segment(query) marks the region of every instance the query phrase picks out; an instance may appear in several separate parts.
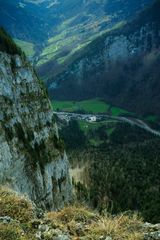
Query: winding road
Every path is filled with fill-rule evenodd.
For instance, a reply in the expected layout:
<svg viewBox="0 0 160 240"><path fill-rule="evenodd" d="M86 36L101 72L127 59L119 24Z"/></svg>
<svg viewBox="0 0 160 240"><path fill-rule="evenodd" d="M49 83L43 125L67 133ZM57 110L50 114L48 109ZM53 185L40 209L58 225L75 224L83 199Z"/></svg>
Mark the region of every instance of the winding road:
<svg viewBox="0 0 160 240"><path fill-rule="evenodd" d="M121 122L126 122L132 125L138 126L140 128L146 130L146 131L151 133L155 135L160 137L160 131L156 130L152 128L145 122L137 118L130 117L114 116L107 115L103 114L84 114L75 113L63 112L54 112L54 114L58 116L60 119L67 120L73 119L80 120L84 120L89 121L93 118L96 118L96 120L115 120Z"/></svg>

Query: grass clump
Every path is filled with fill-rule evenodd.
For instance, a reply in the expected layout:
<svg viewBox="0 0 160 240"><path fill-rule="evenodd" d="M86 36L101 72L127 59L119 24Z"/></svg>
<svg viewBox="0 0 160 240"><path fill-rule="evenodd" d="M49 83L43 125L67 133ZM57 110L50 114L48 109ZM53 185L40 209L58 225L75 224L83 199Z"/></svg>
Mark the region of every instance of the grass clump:
<svg viewBox="0 0 160 240"><path fill-rule="evenodd" d="M101 236L110 236L111 238L116 240L121 239L135 240L139 240L143 239L143 235L142 234L139 230L139 226L142 224L142 220L138 218L139 217L135 214L131 216L121 214L121 215L114 217L110 216L106 217L102 217L98 222L91 224L90 228L89 229L89 234L92 240L93 239L97 239Z"/></svg>
<svg viewBox="0 0 160 240"><path fill-rule="evenodd" d="M106 237L110 237L114 240L124 239L131 240L140 240L144 238L141 232L140 227L142 225L142 221L136 214L130 215L122 214L115 217L111 216L100 216L99 214L92 211L82 206L72 206L70 207L65 207L62 211L58 212L51 212L47 214L47 218L52 221L54 225L58 226L65 231L69 231L72 239L76 239L79 237L81 237L77 239L85 239L85 240L90 239L94 240L101 239L106 239Z"/></svg>
<svg viewBox="0 0 160 240"><path fill-rule="evenodd" d="M26 223L35 218L35 210L33 206L33 203L26 198L26 197L18 195L17 193L5 187L0 186L0 215L1 217L8 216L15 220L19 221L21 223Z"/></svg>
<svg viewBox="0 0 160 240"><path fill-rule="evenodd" d="M30 239L26 238L25 234L18 224L14 223L7 224L3 223L0 223L0 240L28 240Z"/></svg>
<svg viewBox="0 0 160 240"><path fill-rule="evenodd" d="M54 222L56 219L58 222L62 222L66 224L72 222L70 221L81 222L86 222L92 220L96 220L97 218L96 214L92 212L88 209L86 207L80 206L70 206L63 209L59 212L49 212L47 215L48 218L52 220L53 218Z"/></svg>

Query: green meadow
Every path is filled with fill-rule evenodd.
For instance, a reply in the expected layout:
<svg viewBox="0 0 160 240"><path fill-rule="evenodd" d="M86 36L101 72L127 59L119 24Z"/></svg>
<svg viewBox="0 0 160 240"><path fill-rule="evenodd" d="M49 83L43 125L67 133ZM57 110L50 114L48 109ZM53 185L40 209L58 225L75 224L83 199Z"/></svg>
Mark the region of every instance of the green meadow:
<svg viewBox="0 0 160 240"><path fill-rule="evenodd" d="M18 39L14 39L15 43L20 47L21 47L23 51L24 51L26 55L30 57L34 56L35 52L34 48L34 44L30 42L23 41Z"/></svg>
<svg viewBox="0 0 160 240"><path fill-rule="evenodd" d="M101 100L97 99L91 99L89 100L81 101L77 102L71 101L53 101L52 105L54 110L57 111L57 110L62 111L73 112L80 111L84 111L86 113L107 113L110 107L111 106Z"/></svg>
<svg viewBox="0 0 160 240"><path fill-rule="evenodd" d="M53 101L52 104L53 110L56 111L75 112L81 112L79 111L86 113L101 114L106 113L104 114L109 114L113 116L129 115L133 115L133 114L123 109L116 107L112 106L109 104L100 99L88 99L90 100L78 101L80 102L72 101Z"/></svg>
<svg viewBox="0 0 160 240"><path fill-rule="evenodd" d="M114 116L118 116L127 114L131 114L131 115L133 114L123 109L116 107L111 107L111 115Z"/></svg>

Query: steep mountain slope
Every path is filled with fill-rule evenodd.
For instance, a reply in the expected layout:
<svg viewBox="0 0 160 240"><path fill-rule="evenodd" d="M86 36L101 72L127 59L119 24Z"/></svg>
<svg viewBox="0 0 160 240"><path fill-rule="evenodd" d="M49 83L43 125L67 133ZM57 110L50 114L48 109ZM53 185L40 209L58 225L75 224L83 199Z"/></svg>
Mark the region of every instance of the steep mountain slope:
<svg viewBox="0 0 160 240"><path fill-rule="evenodd" d="M160 39L159 30L160 32L160 1L158 0L153 4L153 6L147 9L136 19L123 27L105 34L94 41L70 60L71 62L65 70L54 78L48 81L48 85L51 97L53 97L52 92L54 88L54 98L61 99L66 99L77 100L87 98L102 97L114 105L120 106L128 110L142 114L152 113L159 115L160 111L158 103L160 99L159 91L160 87L159 82L159 65L160 57L159 53Z"/></svg>
<svg viewBox="0 0 160 240"><path fill-rule="evenodd" d="M40 206L49 209L56 209L62 207L71 198L71 188L68 170L69 167L67 157L64 150L63 144L59 138L57 128L51 108L50 103L42 84L36 75L33 69L28 64L18 48L15 47L14 52L12 47L15 45L9 37L2 29L0 32L0 103L1 110L0 115L0 184L6 184L20 192L28 194L30 198Z"/></svg>
<svg viewBox="0 0 160 240"><path fill-rule="evenodd" d="M0 16L1 14L0 24L6 28L11 33L14 38L34 43L36 52L36 61L41 71L45 76L49 74L47 69L49 61L49 66L53 67L57 65L61 68L61 64L64 64L68 58L73 55L76 51L82 48L99 35L108 29L112 28L115 25L130 18L147 4L153 0L138 0L134 1L122 0L118 0L114 1L110 0L103 0L99 1L95 0L69 0L65 1L61 0L32 1L26 0L15 0L17 1L10 0L4 1L0 0ZM47 63L43 67L43 63Z"/></svg>
<svg viewBox="0 0 160 240"><path fill-rule="evenodd" d="M37 65L40 65L52 59L58 64L63 64L66 62L67 58L74 54L78 50L82 48L86 45L98 35L107 29L112 28L116 24L129 18L138 11L146 4L150 2L150 1L132 1L120 0L122 1L108 1L104 0L100 1L91 0L87 1L82 1L80 0L74 1L68 0L70 1L59 1L59 5L55 9L55 13L61 14L65 18L60 20L55 32L52 33L53 37L49 39L47 44L40 56L40 60ZM45 65L42 69L45 69Z"/></svg>

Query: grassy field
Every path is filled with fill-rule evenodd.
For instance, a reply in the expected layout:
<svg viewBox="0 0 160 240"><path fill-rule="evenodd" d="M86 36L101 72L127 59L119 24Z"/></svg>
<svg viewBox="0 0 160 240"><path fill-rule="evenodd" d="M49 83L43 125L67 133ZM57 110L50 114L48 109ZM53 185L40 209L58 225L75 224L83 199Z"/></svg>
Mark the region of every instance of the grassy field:
<svg viewBox="0 0 160 240"><path fill-rule="evenodd" d="M53 101L52 105L55 112L56 111L63 111L70 112L83 111L86 113L91 113L96 114L100 113L100 114L104 113L109 114L113 116L118 116L126 114L129 115L133 115L133 113L131 113L123 109L116 107L110 105L103 101L99 99L89 99L91 100L86 100L78 102L70 101Z"/></svg>
<svg viewBox="0 0 160 240"><path fill-rule="evenodd" d="M14 39L14 40L18 46L22 48L22 49L25 53L26 55L30 57L34 56L35 52L34 48L34 44L30 42L22 41L23 40Z"/></svg>
<svg viewBox="0 0 160 240"><path fill-rule="evenodd" d="M110 106L104 102L98 99L89 99L91 100L79 101L81 102L67 101L54 101L52 105L54 110L65 111L71 112L78 111L83 111L87 113L107 113L109 109Z"/></svg>
<svg viewBox="0 0 160 240"><path fill-rule="evenodd" d="M123 109L116 107L111 107L111 115L114 116L118 116L126 114L133 114Z"/></svg>

